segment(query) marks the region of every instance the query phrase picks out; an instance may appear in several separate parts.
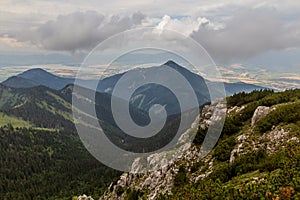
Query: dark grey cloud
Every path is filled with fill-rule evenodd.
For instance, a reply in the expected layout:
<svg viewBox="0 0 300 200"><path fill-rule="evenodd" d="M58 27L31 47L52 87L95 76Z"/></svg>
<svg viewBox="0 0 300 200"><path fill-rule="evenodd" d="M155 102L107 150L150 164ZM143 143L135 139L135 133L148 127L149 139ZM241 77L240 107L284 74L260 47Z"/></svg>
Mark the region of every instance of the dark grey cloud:
<svg viewBox="0 0 300 200"><path fill-rule="evenodd" d="M87 11L85 12L76 12L66 15L60 15L53 21L49 21L37 27L30 29L25 29L20 32L14 33L13 37L23 42L30 42L42 48L49 50L62 51L66 51L74 53L77 52L89 51L99 43L108 37L115 34L134 27L140 24L145 17L142 13L137 12L129 16L120 16L116 15L110 16L106 16L94 11Z"/></svg>
<svg viewBox="0 0 300 200"><path fill-rule="evenodd" d="M265 52L276 50L281 50L296 47L300 47L300 22L295 20L287 22L280 19L279 13L274 10L263 9L254 9L250 10L242 10L232 16L225 24L224 28L218 29L212 29L206 24L200 26L198 30L193 32L191 36L203 46L213 58L222 63L234 60L242 60L254 57Z"/></svg>

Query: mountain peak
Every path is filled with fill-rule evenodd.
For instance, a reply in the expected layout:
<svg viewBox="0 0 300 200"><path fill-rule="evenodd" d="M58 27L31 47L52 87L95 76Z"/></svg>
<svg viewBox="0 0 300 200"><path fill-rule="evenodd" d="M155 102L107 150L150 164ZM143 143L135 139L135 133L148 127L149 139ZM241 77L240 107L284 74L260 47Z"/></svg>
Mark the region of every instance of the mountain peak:
<svg viewBox="0 0 300 200"><path fill-rule="evenodd" d="M10 78L3 82L3 84L11 87L20 88L26 88L41 85L48 87L52 89L59 90L69 84L74 83L74 79L72 78L66 78L58 76L55 75L43 69L39 68L33 68L35 69L30 69L14 77Z"/></svg>
<svg viewBox="0 0 300 200"><path fill-rule="evenodd" d="M19 76L17 77L27 78L31 78L37 76L56 76L47 71L41 68L32 68L34 69L30 69L16 76Z"/></svg>
<svg viewBox="0 0 300 200"><path fill-rule="evenodd" d="M170 67L175 65L178 66L179 66L177 63L172 60L168 60L165 64L164 62L164 65L170 66Z"/></svg>
<svg viewBox="0 0 300 200"><path fill-rule="evenodd" d="M182 73L188 73L189 71L189 70L173 61L174 60L170 60L168 61L161 66L164 66L165 65L170 67Z"/></svg>
<svg viewBox="0 0 300 200"><path fill-rule="evenodd" d="M50 73L48 72L44 69L40 68L33 68L31 69L30 69L24 72L31 72L29 71L33 72L34 71L39 72L43 72Z"/></svg>

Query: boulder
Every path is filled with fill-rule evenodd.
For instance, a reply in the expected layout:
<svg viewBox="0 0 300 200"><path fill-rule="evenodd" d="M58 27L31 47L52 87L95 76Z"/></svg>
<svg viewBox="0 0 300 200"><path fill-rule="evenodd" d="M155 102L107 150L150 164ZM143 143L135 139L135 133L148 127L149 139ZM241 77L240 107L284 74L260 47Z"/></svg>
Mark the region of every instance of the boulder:
<svg viewBox="0 0 300 200"><path fill-rule="evenodd" d="M255 111L253 117L252 116L251 126L254 126L259 120L268 115L271 111L270 107L262 106L258 106Z"/></svg>

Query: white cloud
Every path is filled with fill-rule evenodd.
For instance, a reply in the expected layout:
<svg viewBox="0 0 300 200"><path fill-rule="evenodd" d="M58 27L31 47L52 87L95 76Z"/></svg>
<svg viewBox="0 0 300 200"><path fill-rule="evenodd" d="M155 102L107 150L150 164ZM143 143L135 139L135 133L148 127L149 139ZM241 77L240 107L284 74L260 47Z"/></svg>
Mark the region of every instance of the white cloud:
<svg viewBox="0 0 300 200"><path fill-rule="evenodd" d="M222 27L222 24L212 22L206 18L204 17L199 17L195 18L188 16L184 17L176 18L166 15L163 16L163 17L157 20L155 20L152 26L156 26L154 27L160 32L164 30L165 29L175 31L181 34L186 36L190 36L193 32L198 30L200 26L204 26L205 25L212 29L218 29Z"/></svg>
<svg viewBox="0 0 300 200"><path fill-rule="evenodd" d="M162 20L156 27L157 29L162 30L164 29L166 25L170 22L171 18L170 16L166 15L162 18Z"/></svg>
<svg viewBox="0 0 300 200"><path fill-rule="evenodd" d="M231 19L225 22L224 28L218 29L212 29L206 26L201 26L198 31L194 31L191 35L196 40L211 54L213 58L223 62L227 62L236 59L247 59L272 50L281 50L296 47L300 47L300 23L297 21L291 21L288 23L280 19L279 15L275 10L261 9L253 9L249 10L242 10L234 15Z"/></svg>

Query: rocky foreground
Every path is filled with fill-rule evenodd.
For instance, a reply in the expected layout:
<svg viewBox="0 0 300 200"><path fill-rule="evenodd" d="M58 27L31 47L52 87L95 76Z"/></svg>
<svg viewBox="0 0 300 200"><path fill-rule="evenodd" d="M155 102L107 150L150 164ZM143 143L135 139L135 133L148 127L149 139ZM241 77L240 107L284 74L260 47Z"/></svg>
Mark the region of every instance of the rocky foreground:
<svg viewBox="0 0 300 200"><path fill-rule="evenodd" d="M205 157L201 158L201 144L187 144L186 148L183 148L180 155L170 163L166 164L160 169L143 174L129 173L123 173L117 182L111 184L100 200L117 199L210 199L224 197L229 199L242 198L287 199L299 197L300 182L299 173L300 169L299 162L300 109L299 103L299 97L291 95L284 100L276 101L272 103L265 103L271 100L266 97L262 97L254 102L247 102L242 105L228 105L226 121L222 136L216 148ZM205 130L212 123L213 111L221 103L205 106L199 119L198 130ZM151 155L148 160L157 162L161 160L161 155ZM272 95L275 100L279 94ZM287 119L285 115L294 115ZM294 113L286 113L290 110ZM289 94L283 93L284 97Z"/></svg>

